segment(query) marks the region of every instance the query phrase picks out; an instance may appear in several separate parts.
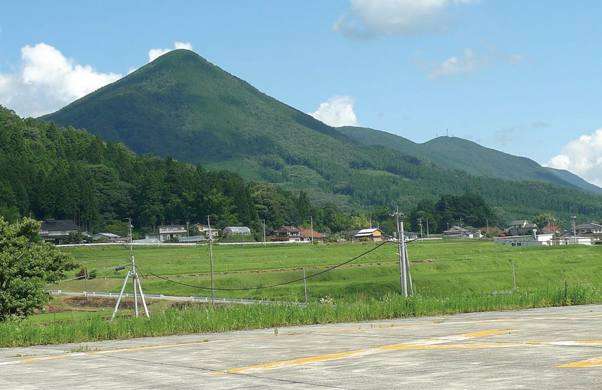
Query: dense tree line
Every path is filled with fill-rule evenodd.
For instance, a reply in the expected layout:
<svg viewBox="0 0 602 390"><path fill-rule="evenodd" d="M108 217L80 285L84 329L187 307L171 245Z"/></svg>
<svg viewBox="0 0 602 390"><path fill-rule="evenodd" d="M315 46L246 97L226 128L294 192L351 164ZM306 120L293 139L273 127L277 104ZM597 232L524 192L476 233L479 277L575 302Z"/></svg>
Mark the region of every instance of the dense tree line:
<svg viewBox="0 0 602 390"><path fill-rule="evenodd" d="M446 171L420 159L409 157L400 159L398 153L382 148L374 148L374 154L350 155L351 166L344 167L340 160L326 165L326 156L300 154L279 157L279 150L266 157L261 169L268 170L274 181L298 190L288 191L266 182L246 182L235 172L206 170L203 166L181 163L169 157L163 158L151 154L137 155L120 143L107 142L82 130L60 127L52 123L20 118L4 107L0 111L0 214L10 221L25 216L74 220L91 233L109 229L115 232L126 232L124 220L131 217L137 230L151 231L161 224L203 223L210 214L214 226L245 225L260 233L265 222L268 233L284 225L309 226L311 216L316 230L331 232L377 225L390 234L395 228L391 213L396 205L409 215L406 219L417 232L416 220L429 215L431 231L440 231L462 218L465 225L484 226L487 219L491 225L503 226L513 219L530 218L543 212L557 215L560 224L567 224L570 216L577 215L582 220L599 220L602 215L602 197L543 182L524 182L472 176L459 171ZM317 182L315 172L319 173L318 187L291 186L288 175L309 183ZM323 197L317 201L316 193Z"/></svg>
<svg viewBox="0 0 602 390"><path fill-rule="evenodd" d="M444 195L436 202L429 200L424 200L418 203L416 207L408 214L407 219L414 231L420 231L420 223L426 230L426 221L428 218L429 230L430 233L441 233L446 230L455 225L464 226L470 226L478 228L491 224L492 227L499 222L499 218L480 196L470 193L466 193L460 196L448 195Z"/></svg>
<svg viewBox="0 0 602 390"><path fill-rule="evenodd" d="M122 144L107 142L82 130L59 127L52 123L41 122L31 119L21 119L8 109L0 109L0 213L8 220L15 220L21 216L30 216L40 219L69 219L75 221L88 231L95 232L108 228L124 234L127 230L123 221L131 217L136 227L144 231L151 231L161 224L203 223L210 214L214 225L219 228L234 225L245 225L260 232L264 220L269 232L284 225L308 225L311 215L315 220L316 228L327 231L345 228L348 218L332 204L321 207L312 206L306 193L302 191L298 194L280 189L266 183L245 183L239 175L226 171L207 171L200 165L182 164L170 157L162 158L151 155L136 155Z"/></svg>

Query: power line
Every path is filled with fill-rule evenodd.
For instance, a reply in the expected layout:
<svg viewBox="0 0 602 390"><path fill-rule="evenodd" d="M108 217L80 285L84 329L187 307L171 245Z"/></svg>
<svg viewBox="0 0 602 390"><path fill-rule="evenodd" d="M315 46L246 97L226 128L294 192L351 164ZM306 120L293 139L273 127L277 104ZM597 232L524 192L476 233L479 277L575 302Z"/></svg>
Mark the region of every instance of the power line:
<svg viewBox="0 0 602 390"><path fill-rule="evenodd" d="M378 249L389 242L383 242L377 246L353 258L328 269L306 277L272 285L264 286L259 286L251 288L214 288L215 291L246 291L262 289L272 288L295 283L321 275L334 270L352 262ZM176 284L188 287L204 290L211 290L211 287L198 286L172 280L166 277L160 276L149 271L146 275L151 275L160 279Z"/></svg>

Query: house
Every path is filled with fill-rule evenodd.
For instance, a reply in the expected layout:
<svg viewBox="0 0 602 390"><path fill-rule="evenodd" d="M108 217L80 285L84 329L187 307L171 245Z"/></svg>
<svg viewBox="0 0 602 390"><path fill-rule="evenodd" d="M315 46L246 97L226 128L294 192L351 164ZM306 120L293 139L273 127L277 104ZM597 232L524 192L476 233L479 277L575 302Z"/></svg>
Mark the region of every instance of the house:
<svg viewBox="0 0 602 390"><path fill-rule="evenodd" d="M599 240L602 235L602 225L597 224L593 223L587 223L583 224L575 225L575 230L578 235L591 238L594 240Z"/></svg>
<svg viewBox="0 0 602 390"><path fill-rule="evenodd" d="M530 223L526 220L516 220L511 222L510 226L507 230L507 236L515 236L528 235L532 234L533 230L538 230L538 225Z"/></svg>
<svg viewBox="0 0 602 390"><path fill-rule="evenodd" d="M559 226L557 225L549 225L542 228L541 227L541 232L545 234L560 234L561 231Z"/></svg>
<svg viewBox="0 0 602 390"><path fill-rule="evenodd" d="M70 234L74 234L81 231L80 227L72 221L68 220L58 220L50 219L45 221L41 223L40 235L45 242L50 242L59 245L68 239Z"/></svg>
<svg viewBox="0 0 602 390"><path fill-rule="evenodd" d="M305 241L311 242L312 238L314 239L312 240L319 242L323 242L326 237L326 235L318 232L311 229L299 228L299 229L304 242Z"/></svg>
<svg viewBox="0 0 602 390"><path fill-rule="evenodd" d="M451 238L462 238L473 239L473 238L477 239L481 238L481 230L477 229L470 226L465 227L457 226L453 226L449 229L444 231L443 232L444 237Z"/></svg>
<svg viewBox="0 0 602 390"><path fill-rule="evenodd" d="M554 241L554 234L538 234L534 232L530 235L513 236L499 237L494 237L494 243L499 245L503 245L515 247L536 246L562 245L564 243Z"/></svg>
<svg viewBox="0 0 602 390"><path fill-rule="evenodd" d="M219 236L219 233L220 229L213 228L209 229L209 227L201 224L197 224L196 226L199 232L200 233L204 235L208 238L210 236L215 239Z"/></svg>
<svg viewBox="0 0 602 390"><path fill-rule="evenodd" d="M296 227L290 226L285 226L280 229L275 231L275 236L271 237L271 241L278 242L302 242L303 238L301 234L301 230Z"/></svg>
<svg viewBox="0 0 602 390"><path fill-rule="evenodd" d="M355 234L354 238L359 239L367 240L371 240L377 242L382 241L384 237L383 236L383 231L378 228L372 228L368 229L362 229L356 234Z"/></svg>
<svg viewBox="0 0 602 390"><path fill-rule="evenodd" d="M338 234L345 239L351 239L361 230L359 229L354 229L356 230L342 231Z"/></svg>
<svg viewBox="0 0 602 390"><path fill-rule="evenodd" d="M223 231L223 236L227 236L235 234L240 235L249 235L251 234L251 230L247 227L243 226L242 227L234 226L232 227L226 227Z"/></svg>
<svg viewBox="0 0 602 390"><path fill-rule="evenodd" d="M595 244L601 242L602 232L602 225L597 224L593 223L585 223L574 226L574 230L568 232L560 237L560 240L564 240L568 244L583 244L588 245Z"/></svg>
<svg viewBox="0 0 602 390"><path fill-rule="evenodd" d="M171 240L175 238L184 237L188 235L188 233L185 225L163 225L159 227L159 237L160 242L165 242Z"/></svg>
<svg viewBox="0 0 602 390"><path fill-rule="evenodd" d="M500 235L503 231L500 228L492 226L486 226L479 228L479 229L482 235L490 234L496 236Z"/></svg>

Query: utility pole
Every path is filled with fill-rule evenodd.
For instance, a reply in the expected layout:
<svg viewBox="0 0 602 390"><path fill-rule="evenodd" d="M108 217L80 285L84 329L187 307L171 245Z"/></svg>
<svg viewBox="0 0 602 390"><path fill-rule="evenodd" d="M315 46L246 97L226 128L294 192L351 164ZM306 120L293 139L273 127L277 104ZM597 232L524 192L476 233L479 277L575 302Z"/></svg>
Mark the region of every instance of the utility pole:
<svg viewBox="0 0 602 390"><path fill-rule="evenodd" d="M263 224L263 245L266 245L266 230L265 219L262 220Z"/></svg>
<svg viewBox="0 0 602 390"><path fill-rule="evenodd" d="M577 242L576 233L576 216L572 216L571 219L572 217L573 236L575 244Z"/></svg>
<svg viewBox="0 0 602 390"><path fill-rule="evenodd" d="M406 274L405 258L404 247L403 243L405 240L403 234L403 221L400 226L399 216L404 214L399 212L398 206L396 212L391 215L396 217L396 221L398 244L399 265L400 273L400 283L401 295L407 297Z"/></svg>
<svg viewBox="0 0 602 390"><path fill-rule="evenodd" d="M307 306L308 302L307 286L306 281L306 272L304 267L303 269L303 275L304 287L305 303Z"/></svg>
<svg viewBox="0 0 602 390"><path fill-rule="evenodd" d="M418 221L420 228L420 237L423 238L423 227L422 220L420 219L416 220Z"/></svg>
<svg viewBox="0 0 602 390"><path fill-rule="evenodd" d="M209 233L209 238L210 260L210 264L211 286L211 298L212 306L214 306L214 301L215 297L214 292L214 279L213 262L213 258L212 247L213 237L210 222L210 215L207 216L207 217Z"/></svg>
<svg viewBox="0 0 602 390"><path fill-rule="evenodd" d="M513 284L513 288L516 293L517 288L516 283L515 266L514 259L512 259L512 266Z"/></svg>
<svg viewBox="0 0 602 390"><path fill-rule="evenodd" d="M426 219L426 224L427 236L427 240L429 237L429 220L427 216Z"/></svg>
<svg viewBox="0 0 602 390"><path fill-rule="evenodd" d="M311 242L313 245L314 240L313 227L313 216L310 216L310 221L311 237Z"/></svg>
<svg viewBox="0 0 602 390"><path fill-rule="evenodd" d="M408 254L407 243L406 244L404 240L404 255L406 270L407 280L409 288L409 292L412 296L414 292L410 268L410 263Z"/></svg>

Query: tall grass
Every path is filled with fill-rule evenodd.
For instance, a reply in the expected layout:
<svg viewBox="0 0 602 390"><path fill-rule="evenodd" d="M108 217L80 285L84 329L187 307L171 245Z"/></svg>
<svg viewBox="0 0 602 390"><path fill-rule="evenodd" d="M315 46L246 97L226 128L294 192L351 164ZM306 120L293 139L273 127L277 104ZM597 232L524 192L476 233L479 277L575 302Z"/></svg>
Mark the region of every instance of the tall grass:
<svg viewBox="0 0 602 390"><path fill-rule="evenodd" d="M112 323L100 315L86 320L78 319L30 324L18 321L12 321L0 324L0 347L9 347L67 343L75 343L128 338L225 331L315 324L375 320L460 313L597 303L602 301L602 290L594 286L585 284L570 285L566 282L561 286L503 295L481 294L468 294L445 298L429 297L419 295L407 298L390 294L381 299L368 298L355 301L338 301L327 299L304 306L296 304L268 305L228 305L212 307L207 305L192 305L180 307L172 307L153 313L150 318L119 318Z"/></svg>

